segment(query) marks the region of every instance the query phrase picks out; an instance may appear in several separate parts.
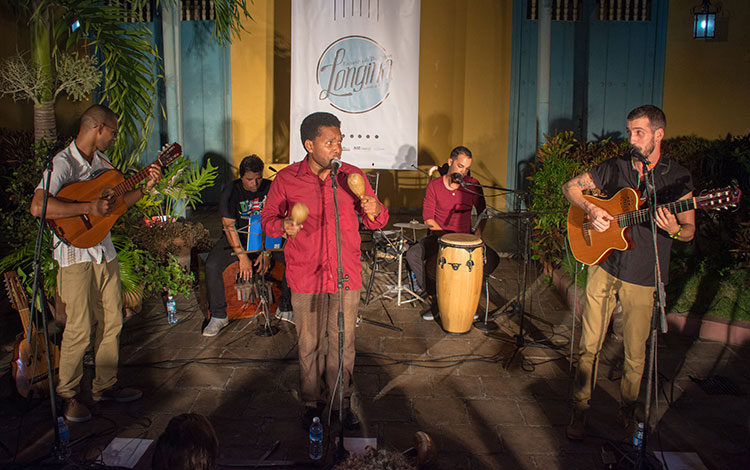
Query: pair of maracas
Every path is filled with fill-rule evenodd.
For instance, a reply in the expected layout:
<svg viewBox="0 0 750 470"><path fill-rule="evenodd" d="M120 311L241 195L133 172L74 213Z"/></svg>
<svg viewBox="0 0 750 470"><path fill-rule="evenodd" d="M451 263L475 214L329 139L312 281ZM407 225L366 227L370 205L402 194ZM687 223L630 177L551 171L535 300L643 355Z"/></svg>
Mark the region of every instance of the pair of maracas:
<svg viewBox="0 0 750 470"><path fill-rule="evenodd" d="M347 179L347 184L352 192L361 199L365 196L365 185L363 177L358 173L351 173ZM309 208L303 203L298 202L293 205L290 216L294 222L300 225L305 221L309 214ZM372 214L368 214L370 220L374 220L374 216Z"/></svg>

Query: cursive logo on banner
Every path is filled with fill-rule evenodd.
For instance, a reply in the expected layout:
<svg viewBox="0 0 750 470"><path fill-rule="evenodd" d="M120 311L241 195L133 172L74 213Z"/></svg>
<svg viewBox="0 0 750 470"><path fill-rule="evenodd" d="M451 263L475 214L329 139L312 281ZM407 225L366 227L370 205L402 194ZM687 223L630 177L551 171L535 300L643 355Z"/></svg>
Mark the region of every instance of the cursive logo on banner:
<svg viewBox="0 0 750 470"><path fill-rule="evenodd" d="M362 113L372 110L383 102L389 95L393 72L393 60L380 45L371 39L363 36L346 36L335 41L321 54L317 68L317 82L321 88L319 96L320 101L328 100L335 108L348 113Z"/></svg>

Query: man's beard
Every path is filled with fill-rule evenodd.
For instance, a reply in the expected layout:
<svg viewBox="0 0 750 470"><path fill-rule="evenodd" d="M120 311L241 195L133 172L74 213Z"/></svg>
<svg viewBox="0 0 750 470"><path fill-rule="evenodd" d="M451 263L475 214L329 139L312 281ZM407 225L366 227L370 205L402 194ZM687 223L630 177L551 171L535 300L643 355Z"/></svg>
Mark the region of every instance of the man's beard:
<svg viewBox="0 0 750 470"><path fill-rule="evenodd" d="M651 155L655 149L655 141L652 137L652 140L641 150L641 154L645 156L646 158L650 158Z"/></svg>

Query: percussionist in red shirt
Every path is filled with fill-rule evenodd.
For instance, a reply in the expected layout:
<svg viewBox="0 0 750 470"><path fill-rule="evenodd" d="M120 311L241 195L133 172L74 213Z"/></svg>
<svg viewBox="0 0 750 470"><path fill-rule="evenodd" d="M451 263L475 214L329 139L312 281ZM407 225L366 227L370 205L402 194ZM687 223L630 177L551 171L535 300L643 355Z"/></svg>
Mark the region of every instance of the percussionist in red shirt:
<svg viewBox="0 0 750 470"><path fill-rule="evenodd" d="M436 257L439 249L438 238L447 233L472 233L480 238L487 219L482 219L473 232L471 226L472 206L479 214L487 207L480 183L469 175L469 170L472 164L472 153L466 146L459 146L453 149L448 160L447 171L439 177L431 181L427 186L423 206L423 216L425 223L430 226L430 234L408 250L405 257L410 268L414 274L418 286L433 299L436 292L434 273L427 277L425 270L425 260ZM493 249L486 246L484 272L485 277L493 272L499 263L499 257ZM422 319L433 320L436 306L433 301L433 309L423 312Z"/></svg>
<svg viewBox="0 0 750 470"><path fill-rule="evenodd" d="M333 192L330 175L332 170L331 161L342 156L342 137L339 118L329 113L318 112L309 115L303 120L300 130L301 140L307 154L304 159L279 171L269 191L261 216L263 232L275 237L286 234L287 242L285 246L286 274L291 292L298 339L301 397L305 407L302 419L304 428L308 429L314 417L321 415L326 402L331 403L334 411L338 411L339 399L333 399L338 372L338 337L337 314L340 306L337 282L337 257ZM347 163L342 163L336 174L344 280L344 332L343 384L344 398L343 425L350 430L359 429L359 419L351 409L350 399L353 388L353 372L355 357L355 326L360 298L361 278L359 215L367 229L384 228L388 219L388 211L377 198L361 170ZM365 195L360 198L348 188L347 176L358 172L365 180ZM301 225L290 217L292 207L299 202L305 204L310 213Z"/></svg>

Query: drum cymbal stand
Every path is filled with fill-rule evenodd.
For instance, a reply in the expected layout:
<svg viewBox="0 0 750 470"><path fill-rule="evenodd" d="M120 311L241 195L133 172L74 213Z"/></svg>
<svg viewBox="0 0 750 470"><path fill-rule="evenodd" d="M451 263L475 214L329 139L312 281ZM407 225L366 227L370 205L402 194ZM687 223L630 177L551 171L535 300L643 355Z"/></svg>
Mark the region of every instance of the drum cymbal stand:
<svg viewBox="0 0 750 470"><path fill-rule="evenodd" d="M527 315L542 323L553 326L551 322L525 312L526 297L528 270L530 255L530 242L531 220L536 214L532 212L524 211L517 211L516 216L523 227L518 229L518 237L523 256L519 269L521 275L518 286L518 293L515 300L510 303L510 311L505 313L512 315L518 315L519 321L519 333L515 335L510 339L499 336L495 333L488 333L486 335L505 342L511 343L515 345L514 351L506 364L506 369L510 367L519 351L528 346L550 348L556 348L552 345L534 341L527 341L524 323ZM523 232L523 240L520 239Z"/></svg>
<svg viewBox="0 0 750 470"><path fill-rule="evenodd" d="M365 317L360 313L358 313L356 321L356 326L359 326L360 322L362 322L376 326L397 331L404 331L400 328L395 326L389 312L383 304L384 310L391 324L384 323L372 320ZM386 242L387 246L395 250L399 250L396 244L397 242L391 241L382 229L377 229L377 230ZM368 288L365 305L369 305L369 295L372 285L373 274L371 277L370 285ZM371 300L375 300L381 297L387 297L387 294L391 291L387 290ZM374 249L373 257L377 257L377 248Z"/></svg>

